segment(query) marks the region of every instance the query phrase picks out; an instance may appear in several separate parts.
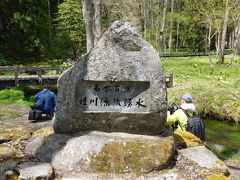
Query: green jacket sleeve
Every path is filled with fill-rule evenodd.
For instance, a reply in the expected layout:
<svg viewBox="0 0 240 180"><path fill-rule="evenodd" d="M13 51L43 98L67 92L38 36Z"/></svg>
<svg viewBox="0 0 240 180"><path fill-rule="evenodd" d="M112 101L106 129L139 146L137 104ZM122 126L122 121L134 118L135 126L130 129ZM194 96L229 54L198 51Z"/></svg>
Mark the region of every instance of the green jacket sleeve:
<svg viewBox="0 0 240 180"><path fill-rule="evenodd" d="M167 124L171 125L175 123L176 122L178 122L178 129L184 131L186 131L186 128L188 119L184 112L180 109L179 109L176 111L171 115L168 114L167 120Z"/></svg>

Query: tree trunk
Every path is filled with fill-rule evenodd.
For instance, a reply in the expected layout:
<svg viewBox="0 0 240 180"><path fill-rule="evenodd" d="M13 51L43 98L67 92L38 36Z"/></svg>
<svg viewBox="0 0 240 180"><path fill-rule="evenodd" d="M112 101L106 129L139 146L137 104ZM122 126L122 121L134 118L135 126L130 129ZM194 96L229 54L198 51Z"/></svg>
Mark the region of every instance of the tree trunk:
<svg viewBox="0 0 240 180"><path fill-rule="evenodd" d="M95 31L96 29L94 44L96 44L99 39L101 35L101 0L94 0L95 17Z"/></svg>
<svg viewBox="0 0 240 180"><path fill-rule="evenodd" d="M169 52L171 52L172 44L172 35L173 21L173 16L172 18L173 14L174 0L171 0L171 15L170 24L170 28L169 43Z"/></svg>
<svg viewBox="0 0 240 180"><path fill-rule="evenodd" d="M177 32L176 43L176 52L178 52L179 40L179 27L180 21L178 16L177 21L177 28L176 32L177 30L176 34ZM180 4L179 0L177 0L177 11L179 14L180 10Z"/></svg>
<svg viewBox="0 0 240 180"><path fill-rule="evenodd" d="M161 49L164 49L166 52L165 37L165 27L166 17L167 3L168 1L167 0L163 0L163 7L162 22L162 26L160 31L161 39Z"/></svg>
<svg viewBox="0 0 240 180"><path fill-rule="evenodd" d="M240 25L239 20L240 20L238 15L237 12L237 6L238 8L240 4L239 1L235 0L233 0L233 4L232 15L234 31L232 33L232 45L233 51L232 56L230 61L230 65L232 65L234 61L236 56L237 56L240 40L239 41L240 37Z"/></svg>
<svg viewBox="0 0 240 180"><path fill-rule="evenodd" d="M150 39L151 41L155 40L153 32L154 27L153 29L154 25L154 21L153 18L154 20L153 13L153 0L149 0L149 14L150 28Z"/></svg>
<svg viewBox="0 0 240 180"><path fill-rule="evenodd" d="M143 0L144 4L143 7L144 5L144 36L146 39L147 31L147 9L146 0Z"/></svg>
<svg viewBox="0 0 240 180"><path fill-rule="evenodd" d="M51 7L50 0L48 0L48 10L49 24L48 30L49 32L49 47L51 50L52 46L52 26L51 11Z"/></svg>
<svg viewBox="0 0 240 180"><path fill-rule="evenodd" d="M89 52L94 46L94 41L93 24L93 5L92 0L83 0L83 15L85 20L86 28L87 47L87 52Z"/></svg>
<svg viewBox="0 0 240 180"><path fill-rule="evenodd" d="M230 65L232 65L236 56L237 56L239 46L240 32L240 27L238 27L237 29L236 27L235 34L235 38L233 44L233 51L230 63Z"/></svg>
<svg viewBox="0 0 240 180"><path fill-rule="evenodd" d="M78 59L77 58L77 52L75 47L73 43L71 43L72 51L72 55L74 60Z"/></svg>
<svg viewBox="0 0 240 180"><path fill-rule="evenodd" d="M157 19L156 20L157 22L155 26L156 28L156 32L155 30L156 34L155 32L156 38L156 43L160 45L160 38L161 40L160 35L160 31L161 27L160 18L159 18L161 14L161 7L160 3L161 5L161 0L158 0L157 2L158 6L157 13ZM157 48L160 49L160 46Z"/></svg>
<svg viewBox="0 0 240 180"><path fill-rule="evenodd" d="M1 15L0 16L0 30L3 30L3 25Z"/></svg>
<svg viewBox="0 0 240 180"><path fill-rule="evenodd" d="M222 33L221 43L220 52L220 58L219 62L220 64L224 64L224 56L225 48L226 38L227 26L228 22L229 8L228 0L226 0L226 8L225 12L224 21Z"/></svg>
<svg viewBox="0 0 240 180"><path fill-rule="evenodd" d="M221 31L219 30L217 30L216 43L215 43L217 54L218 56L220 52L220 41L221 37L220 39L221 35Z"/></svg>
<svg viewBox="0 0 240 180"><path fill-rule="evenodd" d="M211 22L209 23L210 25L209 24L208 38L208 46L207 50L209 58L210 65L211 67L213 63L212 62L211 53L210 55L211 43L211 31L212 29Z"/></svg>
<svg viewBox="0 0 240 180"><path fill-rule="evenodd" d="M179 18L177 21L177 33L176 46L176 53L178 51L179 41Z"/></svg>

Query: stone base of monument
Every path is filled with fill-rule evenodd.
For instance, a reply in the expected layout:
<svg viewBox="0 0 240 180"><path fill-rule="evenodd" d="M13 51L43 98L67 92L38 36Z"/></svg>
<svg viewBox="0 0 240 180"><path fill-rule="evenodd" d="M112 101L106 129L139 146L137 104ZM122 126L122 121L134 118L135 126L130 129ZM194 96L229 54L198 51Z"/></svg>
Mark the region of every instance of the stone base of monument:
<svg viewBox="0 0 240 180"><path fill-rule="evenodd" d="M54 169L57 174L68 174L75 173L94 174L98 173L103 174L124 174L129 173L138 175L151 172L155 170L159 170L168 167L172 161L174 153L174 140L172 136L166 137L155 136L139 135L124 133L109 133L93 131L94 132L72 134L74 135L55 134L49 135L45 137L39 136L31 140L26 147L26 151L41 161L51 163Z"/></svg>
<svg viewBox="0 0 240 180"><path fill-rule="evenodd" d="M190 147L180 150L176 154L175 144L173 136L161 137L163 136L154 136L140 135L125 133L110 133L93 131L91 132L83 132L75 134L39 134L30 139L25 148L25 152L30 154L39 161L50 164L54 170L55 178L60 179L85 179L89 180L108 179L135 179L139 180L146 179L202 179L213 175L222 178L229 174L228 170L225 164L220 160L209 150L200 144L196 144L196 147Z"/></svg>

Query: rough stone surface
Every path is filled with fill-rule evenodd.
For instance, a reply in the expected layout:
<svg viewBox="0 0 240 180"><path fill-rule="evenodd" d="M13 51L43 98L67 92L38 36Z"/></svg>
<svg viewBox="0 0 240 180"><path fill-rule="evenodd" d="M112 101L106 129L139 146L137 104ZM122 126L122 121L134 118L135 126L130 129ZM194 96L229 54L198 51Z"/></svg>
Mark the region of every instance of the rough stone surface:
<svg viewBox="0 0 240 180"><path fill-rule="evenodd" d="M31 153L35 155L35 157L41 161L51 163L53 167L58 174L70 172L97 173L114 173L118 174L125 173L132 173L139 174L161 169L167 167L171 162L174 151L174 142L172 136L167 137L153 136L139 135L124 133L106 133L94 131L88 133L71 135L57 134L53 134L47 137L37 149L36 149ZM31 141L38 141L37 138Z"/></svg>
<svg viewBox="0 0 240 180"><path fill-rule="evenodd" d="M71 68L64 72L58 81L58 94L59 98L56 107L56 112L53 124L54 131L57 133L74 133L82 131L95 130L110 132L124 132L138 134L147 134L151 135L159 134L163 131L167 113L167 101L165 80L162 65L158 54L150 44L146 42L131 24L116 21L103 35L94 48L75 65Z"/></svg>
<svg viewBox="0 0 240 180"><path fill-rule="evenodd" d="M18 179L21 180L35 180L39 179L44 180L48 180L53 178L53 170L50 164L46 163L38 162L28 162L26 163L20 164L18 168L19 168L20 175L19 175Z"/></svg>
<svg viewBox="0 0 240 180"><path fill-rule="evenodd" d="M193 147L185 149L178 151L179 155L176 164L175 168L176 168L181 172L181 176L187 178L191 177L193 179L203 179L208 176L212 174L225 175L229 175L229 173L228 169L224 163L214 154L204 146L196 146L198 147Z"/></svg>

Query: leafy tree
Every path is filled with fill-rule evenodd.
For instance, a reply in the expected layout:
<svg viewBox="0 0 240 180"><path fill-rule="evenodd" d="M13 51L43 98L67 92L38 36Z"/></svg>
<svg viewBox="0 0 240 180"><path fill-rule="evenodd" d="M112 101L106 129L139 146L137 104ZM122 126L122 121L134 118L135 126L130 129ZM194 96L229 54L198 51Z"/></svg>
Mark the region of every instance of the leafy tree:
<svg viewBox="0 0 240 180"><path fill-rule="evenodd" d="M71 49L73 58L78 58L76 57L86 52L86 39L85 26L82 13L81 6L78 0L66 0L58 6L59 10L56 21L57 21L57 32L59 36L58 37L58 43L60 46L62 45L66 47Z"/></svg>
<svg viewBox="0 0 240 180"><path fill-rule="evenodd" d="M47 0L31 1L33 0L2 0L0 3L0 11L1 29L0 27L1 33L1 43L3 51L6 56L11 57L15 59L23 59L26 57L38 57L44 53L47 48L45 45L47 41L48 37L47 29L48 25L47 6Z"/></svg>

